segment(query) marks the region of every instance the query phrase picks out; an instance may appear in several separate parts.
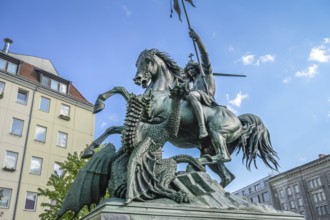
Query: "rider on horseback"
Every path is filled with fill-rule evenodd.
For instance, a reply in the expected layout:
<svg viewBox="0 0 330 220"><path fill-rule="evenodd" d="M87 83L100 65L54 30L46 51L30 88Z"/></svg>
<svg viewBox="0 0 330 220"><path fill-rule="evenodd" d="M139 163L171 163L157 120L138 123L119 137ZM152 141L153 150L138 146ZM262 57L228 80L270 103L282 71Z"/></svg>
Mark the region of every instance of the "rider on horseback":
<svg viewBox="0 0 330 220"><path fill-rule="evenodd" d="M194 30L190 29L189 35L197 44L200 54L202 62L201 66L195 62L191 59L187 64L184 71L188 79L191 86L191 90L187 96L185 97L191 106L194 114L197 120L199 128L199 137L200 139L204 138L208 136L208 132L205 126L205 122L202 104L212 107L217 105L214 98L215 90L215 83L210 61L208 55L206 48L200 38ZM200 68L203 68L203 75Z"/></svg>

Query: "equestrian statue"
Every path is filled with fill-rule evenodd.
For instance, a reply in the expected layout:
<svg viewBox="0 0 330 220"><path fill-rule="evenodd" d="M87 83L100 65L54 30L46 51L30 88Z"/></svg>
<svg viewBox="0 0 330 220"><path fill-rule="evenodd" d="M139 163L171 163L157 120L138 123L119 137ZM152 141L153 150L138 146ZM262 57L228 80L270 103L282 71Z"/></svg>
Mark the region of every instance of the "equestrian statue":
<svg viewBox="0 0 330 220"><path fill-rule="evenodd" d="M66 211L71 210L77 213L84 205L99 204L107 189L112 197L123 198L126 204L136 201L153 200L159 198L166 198L179 203L189 203L202 194L195 190L189 191L186 179L197 178L195 184L201 184L198 188L205 188L205 192L212 193L217 190L209 188L210 180L206 173L205 166L207 166L220 177L220 185L216 183L223 196L228 195L222 190L236 177L226 168L225 163L231 161L231 155L235 150L243 152L243 157L249 170L252 162L256 165L256 160L259 156L270 169L278 170L277 154L272 147L268 130L258 116L251 114L236 115L226 107L218 104L214 98L216 88L211 63L205 46L196 32L190 28L190 36L197 45L201 58L201 62L197 63L190 59L185 68L181 68L167 53L154 49L147 49L141 52L136 62L137 71L133 82L146 90L143 94L137 95L130 93L123 87L116 87L104 93L99 95L94 106L94 113L102 111L105 107L104 101L113 95L120 94L127 102L126 118L123 126L113 126L105 130L103 134L89 145L83 154L83 158L90 158L88 162L78 175L62 205L58 215L58 220ZM166 142L172 143L177 148L198 148L200 152L200 158L194 158L189 155L177 155L170 158L162 158L162 148ZM105 139L111 134L121 134L121 146L116 149L114 145L109 144L96 153L94 149L100 146ZM177 172L177 163L188 163L186 171ZM228 202L235 201L228 198Z"/></svg>

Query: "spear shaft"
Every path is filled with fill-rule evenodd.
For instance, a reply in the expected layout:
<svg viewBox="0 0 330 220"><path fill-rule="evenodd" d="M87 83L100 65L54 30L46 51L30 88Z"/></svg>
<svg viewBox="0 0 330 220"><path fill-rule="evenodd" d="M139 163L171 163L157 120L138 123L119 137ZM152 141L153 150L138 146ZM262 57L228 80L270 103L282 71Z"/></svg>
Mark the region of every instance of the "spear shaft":
<svg viewBox="0 0 330 220"><path fill-rule="evenodd" d="M204 82L204 86L206 90L207 94L209 94L208 87L208 86L205 79L205 74L202 66L200 60L199 55L197 49L196 42L192 38L193 43L196 56L199 66L200 70L200 72L202 76ZM185 5L184 0L182 0L182 3L186 18L189 30L191 30L190 20L189 19Z"/></svg>

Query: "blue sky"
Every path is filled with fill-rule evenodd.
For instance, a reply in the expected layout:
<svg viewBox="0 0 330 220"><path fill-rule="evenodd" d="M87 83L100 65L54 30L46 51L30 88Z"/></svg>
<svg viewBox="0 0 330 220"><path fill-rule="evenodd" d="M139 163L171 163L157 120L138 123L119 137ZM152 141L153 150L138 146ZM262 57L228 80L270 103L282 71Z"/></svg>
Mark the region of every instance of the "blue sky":
<svg viewBox="0 0 330 220"><path fill-rule="evenodd" d="M196 9L187 5L192 26L201 37L208 49L214 72L246 74L247 78L231 78L217 77L216 82L217 86L216 99L220 104L226 105L238 114L253 113L260 116L270 131L273 145L280 157L281 172L318 158L319 153L329 154L330 144L330 91L329 87L330 77L330 2L326 0L292 0L288 1L266 0L195 0ZM189 53L194 51L187 30L187 25L183 16L183 22L178 21L176 13L171 20L169 0L117 1L100 0L96 1L78 0L59 0L55 1L35 0L1 0L2 17L1 38L10 37L14 42L11 48L11 52L33 55L50 59L62 77L72 81L92 104L99 94L115 86L124 86L130 91L138 94L144 91L131 81L136 72L135 62L140 52L144 49L156 48L169 53L182 67L187 63ZM258 161L259 169L246 170L241 161L242 155L238 154L227 166L238 177L226 190L233 191L268 175L271 171ZM114 97L107 102L107 108L96 116L95 134L99 135L107 126L123 124L126 106L122 97ZM164 155L167 156L184 152L166 144ZM119 146L119 136L114 136L108 140ZM197 156L197 151L187 151Z"/></svg>

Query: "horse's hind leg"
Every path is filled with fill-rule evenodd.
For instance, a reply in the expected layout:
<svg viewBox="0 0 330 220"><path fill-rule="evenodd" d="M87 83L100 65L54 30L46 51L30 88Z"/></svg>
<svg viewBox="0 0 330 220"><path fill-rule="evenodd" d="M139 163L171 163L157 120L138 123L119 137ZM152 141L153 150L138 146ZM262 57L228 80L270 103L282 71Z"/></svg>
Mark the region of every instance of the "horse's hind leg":
<svg viewBox="0 0 330 220"><path fill-rule="evenodd" d="M215 155L211 155L212 161L212 163L222 163L231 161L231 158L227 148L226 139L221 133L211 129L210 131L210 135L211 141L215 151Z"/></svg>
<svg viewBox="0 0 330 220"><path fill-rule="evenodd" d="M235 178L234 174L233 174L225 167L224 163L220 163L218 164L209 164L209 168L219 176L221 180L220 185L224 188L232 182Z"/></svg>

